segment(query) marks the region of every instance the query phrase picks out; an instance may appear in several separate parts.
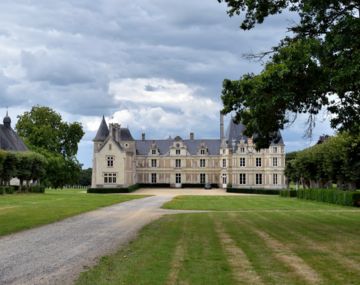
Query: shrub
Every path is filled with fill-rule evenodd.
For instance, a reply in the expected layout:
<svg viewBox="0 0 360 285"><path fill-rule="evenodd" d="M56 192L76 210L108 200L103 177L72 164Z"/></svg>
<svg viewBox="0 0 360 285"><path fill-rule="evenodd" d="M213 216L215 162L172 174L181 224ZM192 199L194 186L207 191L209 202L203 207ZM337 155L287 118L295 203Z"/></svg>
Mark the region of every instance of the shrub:
<svg viewBox="0 0 360 285"><path fill-rule="evenodd" d="M279 192L282 190L274 189L264 189L246 188L242 188L244 189L238 188L227 188L227 192L232 193L240 193L257 194L275 195L279 195Z"/></svg>
<svg viewBox="0 0 360 285"><path fill-rule="evenodd" d="M87 193L105 194L118 193L130 193L140 188L141 187L137 184L133 184L135 185L132 185L127 188L89 188L87 189Z"/></svg>
<svg viewBox="0 0 360 285"><path fill-rule="evenodd" d="M301 199L312 200L330 203L347 206L360 206L360 192L352 191L345 191L334 189L299 189L297 198Z"/></svg>
<svg viewBox="0 0 360 285"><path fill-rule="evenodd" d="M7 186L6 188L5 186L5 193L8 194L13 194L15 192L15 188L11 186Z"/></svg>
<svg viewBox="0 0 360 285"><path fill-rule="evenodd" d="M29 187L28 191L32 193L45 193L45 186L39 185L34 185L30 187Z"/></svg>
<svg viewBox="0 0 360 285"><path fill-rule="evenodd" d="M135 184L128 187L129 192L132 192L137 190L141 187L137 184Z"/></svg>
<svg viewBox="0 0 360 285"><path fill-rule="evenodd" d="M281 190L280 193L280 197L297 197L297 191L295 190L283 189L285 190Z"/></svg>
<svg viewBox="0 0 360 285"><path fill-rule="evenodd" d="M0 195L4 195L5 194L5 190L4 187L0 187Z"/></svg>

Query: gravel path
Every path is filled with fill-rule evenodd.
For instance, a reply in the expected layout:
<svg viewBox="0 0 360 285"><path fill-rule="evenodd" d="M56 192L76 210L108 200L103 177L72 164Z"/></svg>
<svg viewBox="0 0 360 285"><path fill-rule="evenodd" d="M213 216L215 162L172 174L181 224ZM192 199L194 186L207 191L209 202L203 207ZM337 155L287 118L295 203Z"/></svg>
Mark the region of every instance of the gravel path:
<svg viewBox="0 0 360 285"><path fill-rule="evenodd" d="M130 201L86 213L52 224L0 238L0 284L37 284L71 284L81 270L94 264L97 258L110 253L126 242L135 237L136 233L145 225L170 211L159 209L163 203L171 200L172 196L155 196ZM181 211L171 211L176 213Z"/></svg>

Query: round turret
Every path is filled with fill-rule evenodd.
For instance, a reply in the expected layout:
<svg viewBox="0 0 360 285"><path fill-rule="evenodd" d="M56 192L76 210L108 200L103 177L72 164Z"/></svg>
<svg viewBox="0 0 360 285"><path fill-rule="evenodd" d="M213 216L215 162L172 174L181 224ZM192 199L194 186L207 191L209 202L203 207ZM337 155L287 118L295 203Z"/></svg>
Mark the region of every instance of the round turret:
<svg viewBox="0 0 360 285"><path fill-rule="evenodd" d="M10 128L11 126L11 119L8 115L8 111L6 114L6 115L3 120L3 123L5 127Z"/></svg>

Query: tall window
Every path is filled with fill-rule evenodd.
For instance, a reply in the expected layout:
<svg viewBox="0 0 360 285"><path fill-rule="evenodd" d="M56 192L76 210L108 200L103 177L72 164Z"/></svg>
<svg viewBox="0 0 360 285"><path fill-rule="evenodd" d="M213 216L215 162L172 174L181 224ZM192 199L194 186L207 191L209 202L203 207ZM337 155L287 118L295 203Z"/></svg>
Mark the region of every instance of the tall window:
<svg viewBox="0 0 360 285"><path fill-rule="evenodd" d="M114 157L112 156L107 156L106 158L107 162L107 166L109 167L113 167L114 163Z"/></svg>
<svg viewBox="0 0 360 285"><path fill-rule="evenodd" d="M274 157L273 160L273 166L276 167L278 166L278 161L277 157Z"/></svg>
<svg viewBox="0 0 360 285"><path fill-rule="evenodd" d="M256 167L261 167L262 163L261 162L261 158L256 158Z"/></svg>
<svg viewBox="0 0 360 285"><path fill-rule="evenodd" d="M205 184L206 182L206 178L204 177L206 177L204 173L201 173L200 176L200 184Z"/></svg>
<svg viewBox="0 0 360 285"><path fill-rule="evenodd" d="M156 153L156 149L152 149L152 154L155 155Z"/></svg>
<svg viewBox="0 0 360 285"><path fill-rule="evenodd" d="M240 150L241 153L244 153L245 152L245 148L243 147L241 147Z"/></svg>
<svg viewBox="0 0 360 285"><path fill-rule="evenodd" d="M243 157L241 158L240 159L240 167L245 167L246 166L245 163L245 158Z"/></svg>
<svg viewBox="0 0 360 285"><path fill-rule="evenodd" d="M256 176L256 184L258 185L262 184L262 174L257 173Z"/></svg>
<svg viewBox="0 0 360 285"><path fill-rule="evenodd" d="M227 175L226 174L222 174L222 182L223 184L227 184Z"/></svg>
<svg viewBox="0 0 360 285"><path fill-rule="evenodd" d="M243 184L242 185L246 184L246 174L244 173L240 173L239 178L239 184Z"/></svg>
<svg viewBox="0 0 360 285"><path fill-rule="evenodd" d="M176 149L176 155L180 155L180 149Z"/></svg>
<svg viewBox="0 0 360 285"><path fill-rule="evenodd" d="M156 159L152 159L151 162L151 167L157 167L157 160Z"/></svg>
<svg viewBox="0 0 360 285"><path fill-rule="evenodd" d="M181 160L180 159L176 159L175 162L175 164L176 168L180 168L181 166Z"/></svg>
<svg viewBox="0 0 360 285"><path fill-rule="evenodd" d="M176 183L179 184L181 183L181 174L180 173L176 173Z"/></svg>
<svg viewBox="0 0 360 285"><path fill-rule="evenodd" d="M151 183L157 183L157 177L156 173L152 173L151 176Z"/></svg>
<svg viewBox="0 0 360 285"><path fill-rule="evenodd" d="M116 184L116 173L104 173L104 183L107 184Z"/></svg>
<svg viewBox="0 0 360 285"><path fill-rule="evenodd" d="M278 184L278 174L273 174L273 184L276 185Z"/></svg>
<svg viewBox="0 0 360 285"><path fill-rule="evenodd" d="M205 153L205 149L201 149L200 152L201 155L204 155Z"/></svg>
<svg viewBox="0 0 360 285"><path fill-rule="evenodd" d="M278 152L278 148L277 147L273 147L273 152L276 153Z"/></svg>
<svg viewBox="0 0 360 285"><path fill-rule="evenodd" d="M112 150L112 144L109 144L109 150Z"/></svg>
<svg viewBox="0 0 360 285"><path fill-rule="evenodd" d="M226 159L223 159L222 162L222 167L225 168L226 166Z"/></svg>
<svg viewBox="0 0 360 285"><path fill-rule="evenodd" d="M200 167L205 167L205 159L200 159Z"/></svg>

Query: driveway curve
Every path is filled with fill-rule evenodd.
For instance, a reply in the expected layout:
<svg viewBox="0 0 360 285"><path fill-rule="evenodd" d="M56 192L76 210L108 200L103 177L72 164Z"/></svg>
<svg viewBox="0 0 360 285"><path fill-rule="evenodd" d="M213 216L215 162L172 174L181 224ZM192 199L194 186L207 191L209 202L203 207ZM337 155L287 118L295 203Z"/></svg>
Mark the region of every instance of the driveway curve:
<svg viewBox="0 0 360 285"><path fill-rule="evenodd" d="M170 211L159 209L166 202L171 200L172 196L153 196L129 201L83 214L55 223L0 238L0 284L72 284L79 272L94 264L99 257L110 253L118 249L119 245L123 244L135 237L136 233L145 225Z"/></svg>

